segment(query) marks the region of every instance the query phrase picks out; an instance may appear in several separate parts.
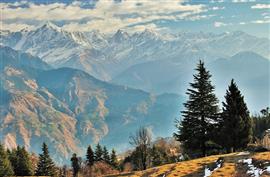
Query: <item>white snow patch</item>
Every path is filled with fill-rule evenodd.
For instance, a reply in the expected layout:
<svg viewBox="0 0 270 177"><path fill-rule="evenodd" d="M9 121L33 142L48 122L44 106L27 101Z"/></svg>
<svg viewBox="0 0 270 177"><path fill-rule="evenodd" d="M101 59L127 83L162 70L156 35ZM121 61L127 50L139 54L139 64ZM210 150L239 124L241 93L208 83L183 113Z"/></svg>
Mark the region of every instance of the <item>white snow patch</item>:
<svg viewBox="0 0 270 177"><path fill-rule="evenodd" d="M204 177L208 177L211 176L211 175L213 172L221 167L221 163L219 164L218 164L216 168L211 171L210 169L206 167L204 171L204 175L205 173Z"/></svg>
<svg viewBox="0 0 270 177"><path fill-rule="evenodd" d="M260 177L265 171L270 172L270 166L265 169L265 170L255 167L252 163L252 159L251 158L247 159L239 160L239 162L246 163L248 165L248 169L247 174L251 175L253 177Z"/></svg>
<svg viewBox="0 0 270 177"><path fill-rule="evenodd" d="M270 173L270 167L269 165L266 169L267 172Z"/></svg>
<svg viewBox="0 0 270 177"><path fill-rule="evenodd" d="M205 172L203 173L205 173L204 177L209 177L212 173L212 171L207 168L205 168Z"/></svg>

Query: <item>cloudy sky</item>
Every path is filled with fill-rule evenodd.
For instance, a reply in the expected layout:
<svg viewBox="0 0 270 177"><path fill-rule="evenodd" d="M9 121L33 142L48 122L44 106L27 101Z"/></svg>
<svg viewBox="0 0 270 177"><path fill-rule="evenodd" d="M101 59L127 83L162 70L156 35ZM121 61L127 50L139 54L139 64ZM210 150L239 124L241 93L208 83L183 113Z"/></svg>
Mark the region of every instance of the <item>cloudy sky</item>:
<svg viewBox="0 0 270 177"><path fill-rule="evenodd" d="M270 13L270 1L266 0L173 0L83 0L79 1L63 0L34 0L28 1L0 0L1 16L0 27L5 30L8 29L13 31L17 31L27 27L30 29L37 27L47 21L50 21L67 30L74 31L84 31L99 30L105 33L112 33L119 29L124 29L131 32L143 30L147 28L163 32L170 32L175 33L179 31L213 32L217 33L240 30L261 37L269 37Z"/></svg>

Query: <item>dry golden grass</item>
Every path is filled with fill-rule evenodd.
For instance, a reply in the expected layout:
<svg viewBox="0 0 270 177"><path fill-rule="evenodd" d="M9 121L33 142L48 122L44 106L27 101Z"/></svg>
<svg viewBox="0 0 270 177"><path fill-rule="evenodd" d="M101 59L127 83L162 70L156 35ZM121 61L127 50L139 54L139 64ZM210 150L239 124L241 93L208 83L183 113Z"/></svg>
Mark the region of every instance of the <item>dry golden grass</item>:
<svg viewBox="0 0 270 177"><path fill-rule="evenodd" d="M270 151L266 152L257 153L254 155L251 157L257 160L269 160L270 162Z"/></svg>
<svg viewBox="0 0 270 177"><path fill-rule="evenodd" d="M122 174L117 176L136 177L157 177L162 176L166 173L166 177L197 177L204 176L204 172L205 166L215 162L221 157L225 158L224 159L224 162L221 168L220 168L216 170L212 173L211 177L232 177L236 175L237 173L237 165L236 165L239 160L245 158L249 158L251 157L258 160L270 160L270 152L261 152L263 153L259 153L247 155L236 155L239 153L233 153L220 155L216 155L200 158L187 161L185 161L173 164L169 164L157 167L152 168L142 171L132 172L132 174ZM239 170L238 173L239 175Z"/></svg>
<svg viewBox="0 0 270 177"><path fill-rule="evenodd" d="M188 176L192 177L203 176L204 174L204 169L206 165L213 163L219 159L221 157L227 157L235 155L235 153L231 153L233 154L218 155L210 156L202 158L186 161L181 162L173 164L164 165L159 167L151 168L144 171L133 172L135 173L131 175L130 174L126 175L126 176L133 177L142 177L140 176L155 177L160 176L166 174L166 177L184 177ZM233 173L234 169L230 164L227 165L231 168L229 173L227 174ZM121 176L125 176L125 175L122 174ZM225 170L227 167L226 165Z"/></svg>
<svg viewBox="0 0 270 177"><path fill-rule="evenodd" d="M211 177L229 177L234 176L234 175L236 172L235 164L233 163L224 163L222 167L216 170L212 173Z"/></svg>

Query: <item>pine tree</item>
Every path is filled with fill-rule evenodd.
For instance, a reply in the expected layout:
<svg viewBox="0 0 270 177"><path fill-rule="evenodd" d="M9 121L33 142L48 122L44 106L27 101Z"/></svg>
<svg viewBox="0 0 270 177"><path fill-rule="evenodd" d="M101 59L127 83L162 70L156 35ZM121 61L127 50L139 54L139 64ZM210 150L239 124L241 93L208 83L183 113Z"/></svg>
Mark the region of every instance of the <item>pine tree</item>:
<svg viewBox="0 0 270 177"><path fill-rule="evenodd" d="M245 148L250 141L252 137L251 135L252 133L252 129L251 120L249 116L249 112L243 97L234 80L232 80L228 89L225 96L225 102L223 102L223 110L221 118L221 137L222 141L221 142L223 145L227 150L232 152L238 149Z"/></svg>
<svg viewBox="0 0 270 177"><path fill-rule="evenodd" d="M3 177L8 176L12 176L14 173L12 167L12 166L9 160L8 155L3 146L3 145L0 144L0 176Z"/></svg>
<svg viewBox="0 0 270 177"><path fill-rule="evenodd" d="M37 167L36 173L34 173L38 176L55 176L56 172L54 163L49 154L48 148L46 144L44 143L43 142L42 150L42 154L39 154L39 161Z"/></svg>
<svg viewBox="0 0 270 177"><path fill-rule="evenodd" d="M34 174L33 169L32 162L31 164L30 156L27 151L26 151L24 147L19 147L18 145L16 152L16 160L14 166L14 171L16 176L32 176Z"/></svg>
<svg viewBox="0 0 270 177"><path fill-rule="evenodd" d="M114 168L118 168L118 162L116 154L116 152L113 148L110 156L110 163Z"/></svg>
<svg viewBox="0 0 270 177"><path fill-rule="evenodd" d="M18 147L15 149L9 150L7 151L9 160L11 164L15 175L16 175L17 167L17 151Z"/></svg>
<svg viewBox="0 0 270 177"><path fill-rule="evenodd" d="M80 161L75 152L72 156L71 160L73 172L73 177L77 177L81 167L80 166Z"/></svg>
<svg viewBox="0 0 270 177"><path fill-rule="evenodd" d="M96 147L95 154L95 161L102 161L103 160L102 156L103 158L103 150L100 144L98 143Z"/></svg>
<svg viewBox="0 0 270 177"><path fill-rule="evenodd" d="M89 145L87 149L86 160L87 158L86 162L87 160L87 165L92 166L93 166L95 158L94 160L94 153L90 145Z"/></svg>
<svg viewBox="0 0 270 177"><path fill-rule="evenodd" d="M210 73L206 69L203 62L200 61L196 69L198 73L194 75L194 82L190 84L191 88L187 90L187 95L189 96L189 100L184 104L185 108L182 112L183 120L177 122L178 132L174 134L174 135L178 141L181 141L186 151L190 150L193 151L200 150L202 156L206 156L207 147L207 143L212 140L213 130L216 130L217 123L218 117L218 101L214 93L214 87L211 83L210 79L211 77Z"/></svg>
<svg viewBox="0 0 270 177"><path fill-rule="evenodd" d="M106 163L110 164L110 156L108 151L105 145L103 148L103 156L102 154L103 159Z"/></svg>

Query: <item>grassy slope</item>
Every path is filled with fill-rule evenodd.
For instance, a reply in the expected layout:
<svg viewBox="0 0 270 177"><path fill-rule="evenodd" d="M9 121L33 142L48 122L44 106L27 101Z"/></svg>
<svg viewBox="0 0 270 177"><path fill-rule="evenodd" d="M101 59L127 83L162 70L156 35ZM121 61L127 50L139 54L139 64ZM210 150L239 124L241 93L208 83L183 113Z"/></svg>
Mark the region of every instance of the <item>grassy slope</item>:
<svg viewBox="0 0 270 177"><path fill-rule="evenodd" d="M139 171L114 175L110 175L110 177L124 176L129 177L163 177L164 175L167 177L197 177L204 176L204 170L205 166L208 166L214 163L221 157L224 157L224 162L222 166L211 174L211 177L228 177L232 176L237 177L247 177L246 173L247 169L247 166L242 164L237 161L244 159L251 158L258 163L259 162L266 162L270 163L270 152L261 152L263 153L247 154L243 154L235 153L220 155L209 156L207 157L185 161L173 164L164 165L159 167L151 168L144 171ZM270 175L265 172L261 176L265 177Z"/></svg>

